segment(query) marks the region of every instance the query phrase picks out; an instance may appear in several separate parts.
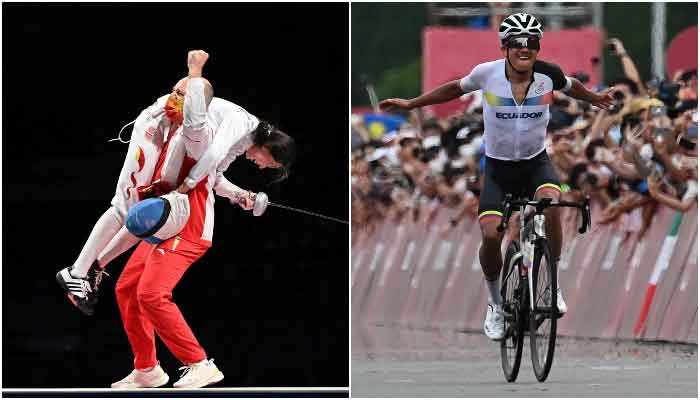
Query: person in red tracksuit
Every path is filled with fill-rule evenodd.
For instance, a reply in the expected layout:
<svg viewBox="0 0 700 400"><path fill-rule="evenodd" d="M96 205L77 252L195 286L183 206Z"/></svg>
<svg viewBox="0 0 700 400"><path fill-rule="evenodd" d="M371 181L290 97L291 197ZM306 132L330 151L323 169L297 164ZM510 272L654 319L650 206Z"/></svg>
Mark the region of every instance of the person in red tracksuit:
<svg viewBox="0 0 700 400"><path fill-rule="evenodd" d="M125 378L111 385L116 388L157 387L167 384L169 377L160 366L156 355L155 338L156 332L174 356L184 364L182 377L173 386L181 388L197 388L213 384L222 380L224 375L207 355L172 299L172 291L190 266L205 254L212 244L214 220L214 191L247 209L253 208L250 194L227 181L222 173L235 157L245 152L248 158L262 168L282 168L286 171L293 157L293 139L241 109L224 119L220 128L208 138L206 151L198 151L196 158L188 152L184 155L177 179L181 184L178 191L187 193L191 214L185 226L176 236L155 245L142 240L127 263L117 283L115 290L121 316L134 356L134 370ZM190 68L188 92L197 86L208 54L196 52ZM152 181L158 181L167 161L168 148L177 136L166 139Z"/></svg>

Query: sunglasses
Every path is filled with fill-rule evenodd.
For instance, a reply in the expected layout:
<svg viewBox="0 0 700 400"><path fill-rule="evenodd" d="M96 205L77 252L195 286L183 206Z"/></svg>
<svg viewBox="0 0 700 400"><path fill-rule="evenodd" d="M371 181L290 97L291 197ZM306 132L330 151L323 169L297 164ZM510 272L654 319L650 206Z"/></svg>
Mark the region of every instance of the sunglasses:
<svg viewBox="0 0 700 400"><path fill-rule="evenodd" d="M540 50L540 43L539 38L533 37L513 37L506 42L506 48L512 48L516 49L527 48L533 50Z"/></svg>

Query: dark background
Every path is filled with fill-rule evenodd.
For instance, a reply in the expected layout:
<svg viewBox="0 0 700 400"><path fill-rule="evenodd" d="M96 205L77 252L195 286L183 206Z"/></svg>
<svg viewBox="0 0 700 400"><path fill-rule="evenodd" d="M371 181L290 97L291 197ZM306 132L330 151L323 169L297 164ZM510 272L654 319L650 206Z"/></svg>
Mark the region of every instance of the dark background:
<svg viewBox="0 0 700 400"><path fill-rule="evenodd" d="M258 117L276 122L296 139L300 152L288 181L267 187L270 177L242 157L231 165L226 176L240 187L267 192L273 201L348 220L348 4L13 4L3 3L2 240L2 382L4 387L107 387L133 370L133 360L114 297L114 285L132 250L107 265L111 276L103 280L96 314L89 318L77 312L55 281L55 273L75 261L96 220L109 206L128 145L106 141L187 74L186 51L203 48L211 55L203 73L213 84L216 96L236 102ZM218 197L213 248L189 269L174 292L174 299L210 358L214 358L226 377L220 386L348 386L348 226L274 208L257 218ZM179 377L179 363L158 340L158 357L173 382Z"/></svg>

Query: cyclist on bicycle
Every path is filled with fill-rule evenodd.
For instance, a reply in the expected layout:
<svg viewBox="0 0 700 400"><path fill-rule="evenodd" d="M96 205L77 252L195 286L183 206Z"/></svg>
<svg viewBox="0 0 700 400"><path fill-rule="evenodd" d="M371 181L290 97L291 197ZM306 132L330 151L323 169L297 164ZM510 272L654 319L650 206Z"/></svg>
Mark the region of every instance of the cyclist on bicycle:
<svg viewBox="0 0 700 400"><path fill-rule="evenodd" d="M550 118L549 105L552 101L552 90L560 90L572 97L602 108L612 106L611 87L598 94L588 91L577 79L565 76L560 67L537 59L543 33L541 24L531 14L517 13L507 17L500 25L499 36L503 59L477 65L470 74L461 79L448 82L413 99L386 99L379 104L382 109L400 108L406 110L449 101L471 91L482 90L484 98L483 115L485 130L486 165L479 207L479 219L482 235L479 257L489 294L489 300L484 327L485 334L494 341L504 337L504 320L498 279L502 266L501 243L504 234L496 232L502 217L502 201L506 194L537 199L548 197L558 201L561 191L558 180L545 150L546 129ZM562 243L562 233L558 208L545 209L547 235L555 263L559 259ZM567 309L560 289L557 294L557 303L560 313L565 313Z"/></svg>

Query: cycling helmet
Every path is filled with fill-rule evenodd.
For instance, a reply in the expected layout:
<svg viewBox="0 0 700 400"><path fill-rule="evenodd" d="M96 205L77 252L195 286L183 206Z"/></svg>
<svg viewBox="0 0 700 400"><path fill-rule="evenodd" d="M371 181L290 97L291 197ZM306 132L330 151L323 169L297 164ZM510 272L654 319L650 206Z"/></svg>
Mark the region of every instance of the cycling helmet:
<svg viewBox="0 0 700 400"><path fill-rule="evenodd" d="M512 36L523 35L523 34L536 36L541 39L543 35L542 25L536 18L529 14L523 13L516 13L505 18L501 24L499 30L499 38L502 44Z"/></svg>

